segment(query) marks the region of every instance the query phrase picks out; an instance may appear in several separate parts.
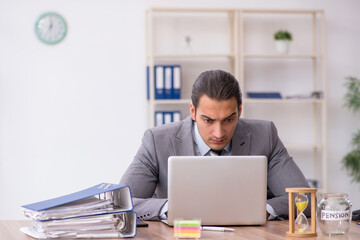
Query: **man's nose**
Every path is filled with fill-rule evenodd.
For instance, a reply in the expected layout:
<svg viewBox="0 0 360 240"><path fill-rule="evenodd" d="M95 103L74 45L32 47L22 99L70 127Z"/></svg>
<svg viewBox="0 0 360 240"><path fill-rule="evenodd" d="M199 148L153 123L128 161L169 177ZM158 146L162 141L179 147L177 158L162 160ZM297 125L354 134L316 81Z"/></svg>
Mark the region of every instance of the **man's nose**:
<svg viewBox="0 0 360 240"><path fill-rule="evenodd" d="M222 123L216 123L214 127L214 133L213 131L214 136L218 138L222 138L223 136L223 128L221 124Z"/></svg>

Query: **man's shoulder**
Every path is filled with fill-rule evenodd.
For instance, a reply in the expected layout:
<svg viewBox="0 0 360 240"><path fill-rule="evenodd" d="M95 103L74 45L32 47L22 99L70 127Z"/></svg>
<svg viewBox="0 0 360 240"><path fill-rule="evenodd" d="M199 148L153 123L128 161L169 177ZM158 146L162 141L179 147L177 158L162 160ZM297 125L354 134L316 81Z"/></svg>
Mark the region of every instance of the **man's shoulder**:
<svg viewBox="0 0 360 240"><path fill-rule="evenodd" d="M240 136L245 136L243 135L251 134L253 138L254 137L263 138L268 136L269 135L277 134L277 130L273 122L272 121L255 119L239 119L238 124L236 130L236 134Z"/></svg>
<svg viewBox="0 0 360 240"><path fill-rule="evenodd" d="M273 122L268 120L250 119L241 118L238 122L237 129L246 133L259 134L261 135L267 133L275 131L277 131L275 126Z"/></svg>
<svg viewBox="0 0 360 240"><path fill-rule="evenodd" d="M254 119L240 118L238 122L238 125L253 127L260 126L269 126L273 124L272 121L256 119Z"/></svg>

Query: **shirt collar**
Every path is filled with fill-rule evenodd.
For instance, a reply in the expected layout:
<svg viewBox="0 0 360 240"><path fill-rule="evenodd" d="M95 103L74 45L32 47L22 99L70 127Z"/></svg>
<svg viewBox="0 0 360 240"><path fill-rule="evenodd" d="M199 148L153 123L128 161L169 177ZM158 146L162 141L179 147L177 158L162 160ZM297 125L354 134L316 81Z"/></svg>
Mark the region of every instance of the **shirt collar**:
<svg viewBox="0 0 360 240"><path fill-rule="evenodd" d="M201 155L202 156L206 155L209 151L211 149L204 141L200 135L198 129L196 122L194 120L193 125L193 134L194 140L196 144ZM226 146L224 149L228 154L231 154L231 140Z"/></svg>

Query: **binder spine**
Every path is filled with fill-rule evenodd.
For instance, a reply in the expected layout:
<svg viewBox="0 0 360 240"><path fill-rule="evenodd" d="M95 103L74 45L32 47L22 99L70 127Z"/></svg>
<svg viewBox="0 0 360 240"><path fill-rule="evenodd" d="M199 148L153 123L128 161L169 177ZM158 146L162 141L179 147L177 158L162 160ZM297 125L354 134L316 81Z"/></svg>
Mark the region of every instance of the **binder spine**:
<svg viewBox="0 0 360 240"><path fill-rule="evenodd" d="M150 69L148 65L146 68L146 82L147 96L147 100L151 99L150 98Z"/></svg>
<svg viewBox="0 0 360 240"><path fill-rule="evenodd" d="M154 123L155 121L155 126L159 126L164 124L163 117L163 112L161 111L156 111L155 114L155 119Z"/></svg>
<svg viewBox="0 0 360 240"><path fill-rule="evenodd" d="M167 99L181 99L181 65L154 65L154 86L155 92L154 97L156 100ZM146 70L147 92L147 99L150 100L150 70L148 65Z"/></svg>
<svg viewBox="0 0 360 240"><path fill-rule="evenodd" d="M173 67L169 65L168 66L164 66L164 99L172 99L173 80Z"/></svg>
<svg viewBox="0 0 360 240"><path fill-rule="evenodd" d="M179 111L156 111L155 114L154 119L155 117L155 126L158 126L166 124L173 122L180 121L181 119L181 112Z"/></svg>
<svg viewBox="0 0 360 240"><path fill-rule="evenodd" d="M173 115L172 121L175 122L182 120L181 119L181 112L179 111L175 111L174 110Z"/></svg>
<svg viewBox="0 0 360 240"><path fill-rule="evenodd" d="M155 89L155 99L164 99L164 67L160 65L156 65L154 70L155 77L154 75Z"/></svg>
<svg viewBox="0 0 360 240"><path fill-rule="evenodd" d="M174 66L173 67L173 80L172 97L174 99L180 99L181 97L181 67L180 65L176 65Z"/></svg>

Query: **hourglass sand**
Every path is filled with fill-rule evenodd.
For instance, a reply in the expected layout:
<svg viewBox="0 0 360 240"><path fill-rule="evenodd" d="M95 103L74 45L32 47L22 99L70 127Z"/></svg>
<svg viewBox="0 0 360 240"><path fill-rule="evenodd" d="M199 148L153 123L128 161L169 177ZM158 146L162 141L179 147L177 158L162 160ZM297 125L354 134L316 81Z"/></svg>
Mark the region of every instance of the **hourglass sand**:
<svg viewBox="0 0 360 240"><path fill-rule="evenodd" d="M316 229L316 196L315 196L317 189L315 188L286 188L286 190L289 194L289 232L286 233L286 236L291 237L312 237L317 236ZM311 217L312 215L311 222L311 231L306 231L309 226L307 218L303 212L308 206L308 198L304 193L311 193ZM295 204L297 208L297 217L294 222L295 216L295 212L294 208ZM294 193L297 193L295 198Z"/></svg>
<svg viewBox="0 0 360 240"><path fill-rule="evenodd" d="M295 204L298 210L298 215L295 220L295 230L298 232L305 232L308 227L308 221L304 213L303 213L306 208L307 208L308 204L308 198L305 193L297 193L296 197L295 198Z"/></svg>

